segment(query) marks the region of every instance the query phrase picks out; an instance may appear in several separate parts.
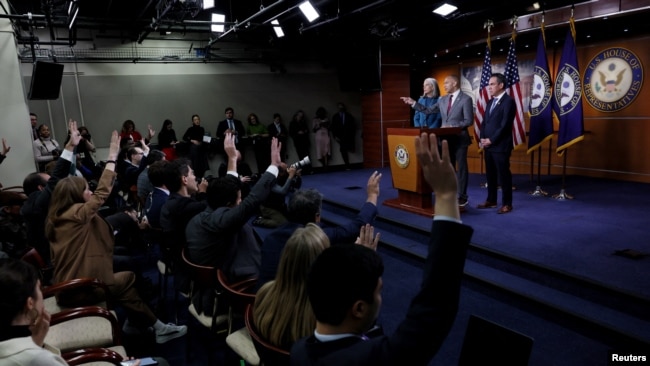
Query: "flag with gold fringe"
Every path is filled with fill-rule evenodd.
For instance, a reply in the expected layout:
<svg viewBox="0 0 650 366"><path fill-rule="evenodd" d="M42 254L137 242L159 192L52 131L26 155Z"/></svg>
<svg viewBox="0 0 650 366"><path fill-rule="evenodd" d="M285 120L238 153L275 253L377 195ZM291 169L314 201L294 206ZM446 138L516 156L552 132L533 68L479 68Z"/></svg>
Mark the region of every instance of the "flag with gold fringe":
<svg viewBox="0 0 650 366"><path fill-rule="evenodd" d="M480 130L486 110L486 105L490 98L487 88L492 73L491 64L491 57L490 42L489 35L486 47L484 60L482 68L480 83L477 98L476 112L474 115L474 125L475 141L480 141Z"/></svg>
<svg viewBox="0 0 650 366"><path fill-rule="evenodd" d="M577 61L575 25L573 15L570 19L570 27L566 37L555 82L554 89L553 107L559 119L558 140L556 151L557 155L562 155L567 148L584 139L584 128L582 99L583 87Z"/></svg>
<svg viewBox="0 0 650 366"><path fill-rule="evenodd" d="M530 122L528 146L527 154L530 153L538 148L543 143L553 137L553 119L551 103L552 95L552 87L545 45L544 23L542 22L538 43L536 59L533 72L533 80L529 106L530 116Z"/></svg>

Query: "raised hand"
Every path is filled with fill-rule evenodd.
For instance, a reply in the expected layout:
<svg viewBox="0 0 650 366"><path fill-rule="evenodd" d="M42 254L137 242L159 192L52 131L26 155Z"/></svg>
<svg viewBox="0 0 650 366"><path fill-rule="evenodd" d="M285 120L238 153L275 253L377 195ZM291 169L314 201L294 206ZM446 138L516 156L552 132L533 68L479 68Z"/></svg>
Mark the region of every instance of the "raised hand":
<svg viewBox="0 0 650 366"><path fill-rule="evenodd" d="M362 245L376 251L377 247L380 237L380 233L374 234L374 227L369 224L365 224L367 225L362 226L360 230L360 235L356 238L355 244Z"/></svg>
<svg viewBox="0 0 650 366"><path fill-rule="evenodd" d="M280 157L281 146L281 142L275 137L273 137L271 143L271 164L277 166L275 167L279 167L282 162L281 155Z"/></svg>
<svg viewBox="0 0 650 366"><path fill-rule="evenodd" d="M442 140L442 158L440 158L438 151L438 142L435 134L422 133L421 136L415 137L415 146L418 159L423 170L423 174L425 179L435 193L435 214L453 217L460 218L460 215L457 202L457 180L455 170L450 160L448 144L446 140Z"/></svg>
<svg viewBox="0 0 650 366"><path fill-rule="evenodd" d="M10 151L11 147L7 145L5 138L2 138L2 154L0 155L6 156L6 154Z"/></svg>
<svg viewBox="0 0 650 366"><path fill-rule="evenodd" d="M229 132L226 132L224 140L224 150L226 153L229 159L236 159L237 157L237 151L235 143L235 139L234 135Z"/></svg>
<svg viewBox="0 0 650 366"><path fill-rule="evenodd" d="M156 132L149 123L148 128L148 137L149 135L148 139L154 138L152 137L154 136Z"/></svg>
<svg viewBox="0 0 650 366"><path fill-rule="evenodd" d="M375 171L370 177L367 183L367 202L370 202L376 205L380 192L380 187L379 185L382 174Z"/></svg>
<svg viewBox="0 0 650 366"><path fill-rule="evenodd" d="M120 140L118 132L114 130L112 133L110 142L108 155L107 160L110 160L115 161L117 158L118 154L120 150Z"/></svg>
<svg viewBox="0 0 650 366"><path fill-rule="evenodd" d="M81 140L81 135L78 130L77 123L77 122L69 118L68 127L70 138L67 143L65 148L71 151L75 148L74 147L78 145Z"/></svg>

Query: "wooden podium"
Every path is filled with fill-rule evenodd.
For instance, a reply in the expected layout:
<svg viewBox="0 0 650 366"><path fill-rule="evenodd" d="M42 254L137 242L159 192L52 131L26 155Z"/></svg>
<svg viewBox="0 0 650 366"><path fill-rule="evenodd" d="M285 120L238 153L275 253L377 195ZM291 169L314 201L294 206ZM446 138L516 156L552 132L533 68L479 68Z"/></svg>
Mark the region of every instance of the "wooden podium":
<svg viewBox="0 0 650 366"><path fill-rule="evenodd" d="M427 216L433 215L432 192L428 184L425 180L415 150L415 137L424 132L433 133L437 136L456 135L461 132L461 128L452 128L425 129L413 128L387 128L391 174L394 188L398 189L398 198L383 201L383 205Z"/></svg>

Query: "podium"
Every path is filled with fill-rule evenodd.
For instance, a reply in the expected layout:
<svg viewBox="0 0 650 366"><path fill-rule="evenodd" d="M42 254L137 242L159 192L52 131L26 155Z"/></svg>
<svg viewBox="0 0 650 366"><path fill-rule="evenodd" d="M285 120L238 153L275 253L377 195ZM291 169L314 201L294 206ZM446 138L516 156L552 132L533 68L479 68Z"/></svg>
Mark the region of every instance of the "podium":
<svg viewBox="0 0 650 366"><path fill-rule="evenodd" d="M415 150L415 137L424 132L429 133L435 133L437 137L448 135L457 135L463 130L459 127L451 128L424 129L414 128L387 128L388 146L390 157L390 164L393 187L398 190L398 198L386 200L382 203L387 206L426 216L430 216L434 214L432 202L432 192L428 184L425 180Z"/></svg>

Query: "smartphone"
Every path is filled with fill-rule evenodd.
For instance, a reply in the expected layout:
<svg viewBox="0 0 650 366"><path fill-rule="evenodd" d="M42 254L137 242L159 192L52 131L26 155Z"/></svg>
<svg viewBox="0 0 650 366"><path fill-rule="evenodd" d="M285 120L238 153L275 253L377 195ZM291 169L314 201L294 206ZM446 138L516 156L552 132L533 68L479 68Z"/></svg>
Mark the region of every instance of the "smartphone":
<svg viewBox="0 0 650 366"><path fill-rule="evenodd" d="M158 365L157 361L150 357L145 357L147 358L139 358L140 364L142 366ZM126 360L128 361L123 361L121 362L121 366L131 366L135 364L137 360Z"/></svg>

